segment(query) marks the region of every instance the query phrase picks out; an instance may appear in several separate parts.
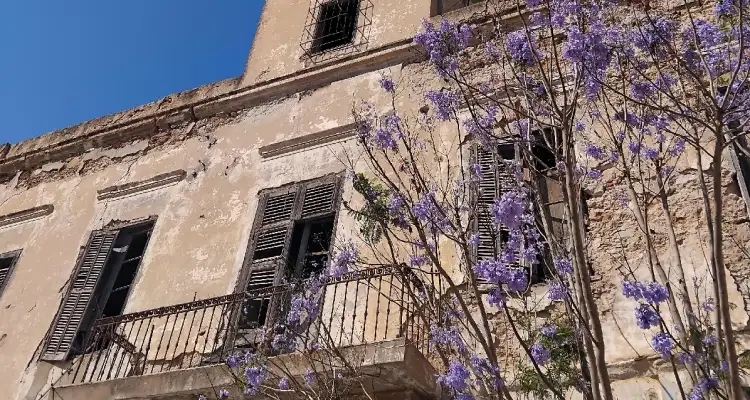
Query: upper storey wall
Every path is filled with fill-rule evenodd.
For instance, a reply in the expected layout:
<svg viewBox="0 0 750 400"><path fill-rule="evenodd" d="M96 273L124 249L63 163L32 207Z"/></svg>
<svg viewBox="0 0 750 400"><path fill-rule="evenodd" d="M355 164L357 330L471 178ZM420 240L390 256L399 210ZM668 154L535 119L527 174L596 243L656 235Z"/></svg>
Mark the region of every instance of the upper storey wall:
<svg viewBox="0 0 750 400"><path fill-rule="evenodd" d="M320 14L320 5L324 0L267 0L261 17L243 78L243 84L248 85L298 72L311 66L326 63L320 60L320 56L312 56L302 48L311 43L305 32L307 26L312 33L315 29L315 20ZM359 45L357 52L376 49L391 44L410 40L414 33L418 30L422 20L431 16L434 0L360 0L360 10L357 22L359 28L355 34L354 43ZM348 51L333 49L326 52L338 59Z"/></svg>

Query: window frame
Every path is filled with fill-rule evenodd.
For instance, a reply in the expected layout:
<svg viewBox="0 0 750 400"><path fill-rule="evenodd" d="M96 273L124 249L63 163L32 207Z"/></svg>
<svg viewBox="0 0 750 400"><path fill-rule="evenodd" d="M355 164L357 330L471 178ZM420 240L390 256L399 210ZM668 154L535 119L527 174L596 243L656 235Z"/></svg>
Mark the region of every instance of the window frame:
<svg viewBox="0 0 750 400"><path fill-rule="evenodd" d="M339 172L308 180L295 182L278 187L261 190L258 194L258 202L251 232L241 270L235 286L235 293L245 292L252 282L253 271L268 271L268 266L273 266L275 270L272 287L281 287L287 271L291 266L287 260L290 256L295 224L302 222L307 223L327 217L333 216L333 223L329 253L334 249L335 239L342 199L344 172ZM257 327L242 328L238 327L235 338L228 342L236 344L241 342L246 346L264 346L264 336L257 333L258 329L262 329L271 321L276 321L282 311L283 303L289 295L282 287L281 291L270 289L271 294L263 323ZM287 228L283 244L283 248L279 256L254 260L256 245L261 234L282 226ZM264 225L263 221L268 200L272 197L285 195L294 192L294 201L288 219L280 220ZM305 197L309 189L316 189L330 184L332 191L330 207L326 210L304 214ZM260 291L269 290L269 286L252 289ZM240 320L241 316L239 312L234 321L236 325Z"/></svg>
<svg viewBox="0 0 750 400"><path fill-rule="evenodd" d="M541 253L539 262L535 265L520 261L519 266L529 271L529 280L528 287L536 285L545 285L550 277L545 268L551 268L551 251L549 243L545 243L545 248ZM517 163L521 169L524 182L532 179L528 163L538 163L537 159L527 160L523 157L523 150L514 138L497 141L495 151L491 152L495 160L494 166L497 166L502 153L498 150L503 146L513 146L514 156L513 160L503 157L505 161ZM543 192L534 194L544 200L546 204L540 204L534 199L533 204L535 217L539 217L539 207L556 203L549 200L549 182L545 181ZM473 209L479 211L480 184L479 181L470 194L470 201ZM487 152L476 142L471 148L471 162L479 164L479 151ZM552 166L538 172L548 180L557 175L556 166ZM502 184L499 180L498 168L494 168L495 189L495 196L499 196L502 192ZM534 129L528 137L534 138L534 143L529 143L533 146L543 146L544 144L539 145L537 137L546 133L540 129ZM501 249L502 232L495 232L494 254ZM479 217L478 212L473 222L472 233L479 234ZM472 248L472 256L475 263L481 261L478 254L479 246ZM480 280L479 283L486 283Z"/></svg>
<svg viewBox="0 0 750 400"><path fill-rule="evenodd" d="M112 287L121 269L127 250L118 253L115 249L132 244L133 232L142 230L148 225L149 234L122 307L121 314L131 296L140 271L143 259L148 247L156 221L155 216L144 220L121 224L91 231L85 245L79 253L64 295L46 336L38 360L51 362L68 360L72 357L87 353L87 349L83 348L86 344L94 323L100 318L111 295ZM122 254L117 261L112 258L115 253ZM83 298L85 302L83 308L79 308L79 303ZM72 310L70 306L70 301L75 301ZM98 268L102 269L97 273L93 272ZM97 245L97 239L102 243ZM69 331L69 326L75 329ZM66 325L57 326L62 323Z"/></svg>
<svg viewBox="0 0 750 400"><path fill-rule="evenodd" d="M10 259L10 265L8 271L5 276L4 280L0 284L0 299L8 286L19 260L22 253L22 249L17 249L0 254L0 260Z"/></svg>

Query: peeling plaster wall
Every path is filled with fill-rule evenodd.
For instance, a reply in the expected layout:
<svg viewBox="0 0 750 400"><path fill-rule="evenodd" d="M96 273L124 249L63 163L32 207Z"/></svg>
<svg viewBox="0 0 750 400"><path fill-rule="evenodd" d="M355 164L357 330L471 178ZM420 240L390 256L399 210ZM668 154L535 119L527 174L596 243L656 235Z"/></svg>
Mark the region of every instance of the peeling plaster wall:
<svg viewBox="0 0 750 400"><path fill-rule="evenodd" d="M269 0L265 4L247 64L242 85L249 85L276 78L302 70L306 68L304 51L300 45L309 9L316 0ZM373 5L371 13L372 22L369 29L367 50L375 49L396 42L410 39L417 31L423 18L429 18L432 0L411 0L407 1L389 0L371 0Z"/></svg>
<svg viewBox="0 0 750 400"><path fill-rule="evenodd" d="M56 313L62 293L90 231L116 220L126 221L157 215L153 234L124 312L133 312L231 293L243 261L257 204L257 191L344 170L343 160L357 153L351 140L295 150L265 159L258 152L262 147L306 137L351 124L353 102L365 100L382 112L392 100L379 87L378 81L384 73L398 81L400 110L415 110L423 105L422 92L443 86L424 62L364 73L310 90L275 99L251 108L200 118L180 116L145 138L122 137L114 143L86 142L86 150L22 171L0 186L0 216L51 203L56 209L49 216L0 228L0 253L23 248L21 257L0 300L0 386L17 399L33 397L45 381L53 380L61 371L44 363L35 364L33 358ZM621 277L615 268L622 262L622 250L611 241L612 226L619 226L630 262L643 271L642 240L628 210L618 205L617 184L606 172L601 182L586 189L593 195L589 202L592 264L600 279L595 283L607 341L609 362L622 364L622 378L643 373L632 361L637 356L653 354L640 330L633 328L633 303L620 295ZM267 1L243 82L250 84L299 71L305 67L300 60L299 39L309 1ZM727 162L722 168L728 242L726 252L732 287L733 321L739 331L747 330L748 270L744 252L750 239L746 207L731 177L732 166ZM705 240L695 176L695 157L688 154L673 183L676 220L689 277L706 278L707 264L702 244ZM132 117L179 104L186 106L197 97L229 92L239 85L239 80L228 80L177 95L112 116L105 117L11 146L7 157L19 157L26 152L55 147L64 142L115 125ZM409 38L429 11L430 1L375 0L370 48ZM123 197L97 200L97 192L107 187L142 181L177 170L187 171L184 181ZM658 393L658 384L670 385L667 379L639 378L621 383L624 393L647 386ZM442 125L437 128L447 154L458 154L454 126ZM343 211L339 216L337 239L356 236L356 223ZM543 285L533 288L542 314L550 312ZM500 316L492 315L493 331L499 336L508 335ZM673 261L665 248L659 255L668 268ZM345 200L356 200L348 181L344 193ZM449 251L443 254L448 264L454 264L457 255ZM741 351L750 348L747 335L743 332ZM328 292L329 304L338 299ZM343 303L353 304L349 294ZM331 306L323 312L337 313ZM453 274L462 280L458 269Z"/></svg>
<svg viewBox="0 0 750 400"><path fill-rule="evenodd" d="M227 294L233 290L244 256L255 212L258 190L345 170L342 161L350 146L345 142L305 149L263 160L257 150L261 146L303 136L352 123L351 109L354 96L369 99L374 104L387 104L388 98L378 98L380 72L376 71L354 78L339 81L309 93L303 93L243 111L235 116L210 117L195 124L174 128L164 143L140 139L108 147L93 147L83 154L21 174L13 180L0 186L0 216L38 205L52 204L56 207L52 214L41 219L0 228L0 252L23 249L23 253L0 303L0 387L20 398L26 396L32 382L49 373L48 369L32 368L24 372L53 320L66 284L73 270L80 248L85 245L91 230L99 229L112 221L126 221L157 216L155 227L124 312L128 313ZM112 186L142 181L180 169L187 171L185 179L174 184L117 198L97 200L97 191ZM354 223L342 212L338 224L350 228Z"/></svg>

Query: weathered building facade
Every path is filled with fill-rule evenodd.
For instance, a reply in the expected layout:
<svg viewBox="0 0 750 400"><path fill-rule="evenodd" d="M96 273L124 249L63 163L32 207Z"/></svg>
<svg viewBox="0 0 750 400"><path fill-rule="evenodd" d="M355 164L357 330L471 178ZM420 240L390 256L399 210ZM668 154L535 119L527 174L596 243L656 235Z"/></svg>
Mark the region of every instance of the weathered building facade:
<svg viewBox="0 0 750 400"><path fill-rule="evenodd" d="M267 0L243 76L175 94L136 108L0 148L0 386L7 399L88 399L193 398L221 381L221 357L227 347L253 345L246 334L273 317L270 288L279 283L278 263L287 260L301 277L325 263L333 241L356 234L356 223L341 207L341 201L355 201L344 162L355 147L352 103L364 99L379 109L387 108L392 98L379 87L379 80L386 74L414 93L402 101L416 105L424 88L434 85L412 40L423 19L471 19L485 12L485 5L435 0L338 0ZM339 333L339 346L365 346L366 366L389 365L390 384L374 387L375 393L435 395L434 373L416 344L423 340L424 328L409 326L404 310L389 303L400 285L386 268L365 275L350 276L329 284L322 314L327 327ZM637 231L606 186L606 176L600 187L592 187L589 202L592 262L601 279L597 284L614 374L623 393L643 392L642 398L668 398L674 387L655 379L659 366L640 357L652 353L645 340L628 341L643 334L621 322L632 317L632 306L617 292L618 276L608 268L619 251L605 247L614 223L625 233ZM695 246L692 271L705 271L697 211L693 159L688 160L681 178L686 213L678 230L686 236L683 246ZM734 321L744 344L749 294L741 249L727 250L733 283ZM739 243L748 243L746 207L729 161L726 168L727 214L736 221L729 229ZM370 289L353 289L361 279L368 279ZM626 239L627 245L638 246L637 238ZM542 297L543 283L533 290ZM238 318L240 308L251 310Z"/></svg>

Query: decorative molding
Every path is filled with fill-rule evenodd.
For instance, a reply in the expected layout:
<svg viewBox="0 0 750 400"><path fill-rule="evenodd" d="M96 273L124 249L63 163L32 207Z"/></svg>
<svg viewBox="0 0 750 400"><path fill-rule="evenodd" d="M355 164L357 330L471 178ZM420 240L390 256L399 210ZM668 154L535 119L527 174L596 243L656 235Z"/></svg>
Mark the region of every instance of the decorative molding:
<svg viewBox="0 0 750 400"><path fill-rule="evenodd" d="M54 210L54 206L51 204L41 206L32 208L12 213L0 216L0 228L6 227L12 225L33 220L38 219L51 214Z"/></svg>
<svg viewBox="0 0 750 400"><path fill-rule="evenodd" d="M311 148L351 138L355 135L356 123L351 123L345 125L300 137L273 143L259 148L260 156L265 159L277 156Z"/></svg>
<svg viewBox="0 0 750 400"><path fill-rule="evenodd" d="M108 187L97 191L97 200L107 200L125 197L175 184L185 179L186 175L186 170L181 169L169 173L161 174L145 180L118 185Z"/></svg>

